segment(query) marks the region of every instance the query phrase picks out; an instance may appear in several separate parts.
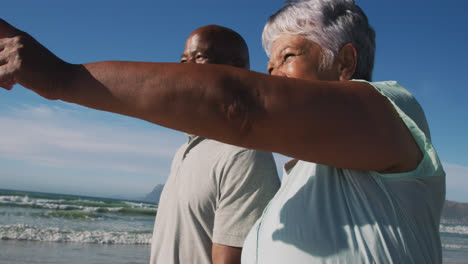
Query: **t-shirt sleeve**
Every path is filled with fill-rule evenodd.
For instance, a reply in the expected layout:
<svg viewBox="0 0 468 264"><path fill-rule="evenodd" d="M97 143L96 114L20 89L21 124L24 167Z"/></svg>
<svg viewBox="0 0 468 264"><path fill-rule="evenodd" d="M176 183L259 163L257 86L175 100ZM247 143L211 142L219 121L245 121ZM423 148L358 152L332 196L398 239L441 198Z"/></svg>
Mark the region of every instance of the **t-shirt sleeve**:
<svg viewBox="0 0 468 264"><path fill-rule="evenodd" d="M242 247L244 241L249 231L256 221L261 215L265 207L277 191L280 185L275 163L272 154L259 151L243 149L226 160L219 169L220 174L214 225L213 234L213 243L236 247Z"/></svg>
<svg viewBox="0 0 468 264"><path fill-rule="evenodd" d="M418 104L412 95L395 81L388 81L375 83L367 82L371 85L391 102L400 117L408 128L420 149L423 154L423 158L416 169L409 172L385 174L374 172L371 173L380 177L393 178L427 178L439 176L446 176L441 163L431 141L428 128L424 128L426 123L424 114L421 108L419 111L413 110L411 114L408 112ZM415 120L412 118L424 118L424 120Z"/></svg>

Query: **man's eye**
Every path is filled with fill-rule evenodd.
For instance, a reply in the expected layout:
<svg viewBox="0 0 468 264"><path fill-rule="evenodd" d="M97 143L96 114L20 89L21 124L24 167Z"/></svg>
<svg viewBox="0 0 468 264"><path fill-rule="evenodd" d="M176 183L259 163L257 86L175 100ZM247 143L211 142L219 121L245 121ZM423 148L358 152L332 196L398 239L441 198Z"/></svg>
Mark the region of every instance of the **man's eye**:
<svg viewBox="0 0 468 264"><path fill-rule="evenodd" d="M207 57L201 54L200 54L196 56L196 59L203 59L207 58Z"/></svg>
<svg viewBox="0 0 468 264"><path fill-rule="evenodd" d="M186 59L182 59L181 58L180 63L187 63L187 60Z"/></svg>

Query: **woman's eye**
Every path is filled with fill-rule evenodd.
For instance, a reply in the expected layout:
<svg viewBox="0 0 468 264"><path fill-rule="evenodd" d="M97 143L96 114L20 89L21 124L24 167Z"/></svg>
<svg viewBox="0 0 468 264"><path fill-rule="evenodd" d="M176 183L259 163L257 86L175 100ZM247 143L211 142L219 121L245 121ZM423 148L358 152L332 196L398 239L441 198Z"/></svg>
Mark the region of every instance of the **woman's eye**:
<svg viewBox="0 0 468 264"><path fill-rule="evenodd" d="M289 53L284 56L284 60L286 60L296 55L293 55L295 54Z"/></svg>

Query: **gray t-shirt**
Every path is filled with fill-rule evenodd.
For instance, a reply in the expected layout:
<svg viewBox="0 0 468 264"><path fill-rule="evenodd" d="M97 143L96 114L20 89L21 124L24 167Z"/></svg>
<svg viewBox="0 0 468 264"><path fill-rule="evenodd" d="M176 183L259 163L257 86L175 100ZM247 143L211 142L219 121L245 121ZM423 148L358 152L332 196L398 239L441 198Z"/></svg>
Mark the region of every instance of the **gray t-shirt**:
<svg viewBox="0 0 468 264"><path fill-rule="evenodd" d="M171 172L161 196L154 228L150 263L154 264L191 263L211 263L211 255L212 243L216 243L236 247L242 247L245 238L253 224L260 216L265 206L274 195L279 187L280 183L272 154L238 147L199 137L190 137L189 142L181 146L174 158L171 168Z"/></svg>

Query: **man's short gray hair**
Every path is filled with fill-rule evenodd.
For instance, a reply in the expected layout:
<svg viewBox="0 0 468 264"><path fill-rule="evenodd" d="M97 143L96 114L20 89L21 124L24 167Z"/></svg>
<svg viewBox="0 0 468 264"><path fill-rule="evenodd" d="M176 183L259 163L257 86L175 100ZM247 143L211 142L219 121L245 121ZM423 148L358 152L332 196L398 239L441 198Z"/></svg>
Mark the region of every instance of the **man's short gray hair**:
<svg viewBox="0 0 468 264"><path fill-rule="evenodd" d="M352 43L356 49L358 58L355 74L351 77L354 79L362 79L371 81L374 62L375 46L375 32L368 22L367 17L358 5L355 4L354 0L299 0L295 1L287 1L284 7L271 16L264 27L262 38L264 48L268 56L270 55L272 43L283 33L290 34L301 35L321 46L322 50L322 59L320 65L321 70L328 69L332 64L339 51L345 44Z"/></svg>

